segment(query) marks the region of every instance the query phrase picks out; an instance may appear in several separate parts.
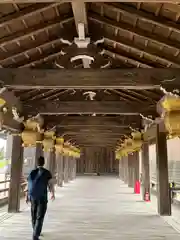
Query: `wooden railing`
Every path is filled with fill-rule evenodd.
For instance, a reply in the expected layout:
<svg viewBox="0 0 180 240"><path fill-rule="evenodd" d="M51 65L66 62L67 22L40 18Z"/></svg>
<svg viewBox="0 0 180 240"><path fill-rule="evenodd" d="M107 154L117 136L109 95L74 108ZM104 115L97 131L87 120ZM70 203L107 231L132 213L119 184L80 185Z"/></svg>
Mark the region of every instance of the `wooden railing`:
<svg viewBox="0 0 180 240"><path fill-rule="evenodd" d="M169 195L171 199L172 204L173 203L178 203L179 205L180 201L179 197L177 197L177 194L180 194L180 186L179 184L175 184L174 188L173 186L172 188L171 184L169 184ZM157 193L157 183L155 178L152 178L151 181L151 192L156 195Z"/></svg>
<svg viewBox="0 0 180 240"><path fill-rule="evenodd" d="M8 197L9 189L10 179L7 179L3 181L0 181L0 206L2 206L8 203ZM24 196L24 192L27 184L27 182L22 179L21 188L21 196Z"/></svg>

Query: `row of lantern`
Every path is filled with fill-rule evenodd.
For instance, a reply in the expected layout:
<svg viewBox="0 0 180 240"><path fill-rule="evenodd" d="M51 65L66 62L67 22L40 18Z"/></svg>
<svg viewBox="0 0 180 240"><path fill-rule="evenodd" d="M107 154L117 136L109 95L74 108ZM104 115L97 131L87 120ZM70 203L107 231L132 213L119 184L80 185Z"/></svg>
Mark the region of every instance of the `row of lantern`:
<svg viewBox="0 0 180 240"><path fill-rule="evenodd" d="M137 131L136 132L132 132L131 135L132 137L127 138L116 151L116 159L120 159L125 156L127 156L127 155L136 151L139 151L140 150L143 143L143 134L141 132Z"/></svg>
<svg viewBox="0 0 180 240"><path fill-rule="evenodd" d="M54 131L45 131L41 130L41 127L37 121L38 120L29 120L24 123L25 129L22 131L21 136L23 142L23 146L26 147L31 147L36 146L36 143L42 143L43 149L45 152L50 151L56 150L56 152L66 155L71 156L78 158L80 157L80 150L74 146L73 146L68 142L64 142L64 139L61 137L56 137Z"/></svg>
<svg viewBox="0 0 180 240"><path fill-rule="evenodd" d="M173 137L180 136L180 97L176 95L171 93L168 93L158 102L157 107L157 111L159 114L161 119L164 123L164 125L168 135L169 136ZM124 142L116 151L116 159L120 159L125 156L135 151L139 151L140 150L143 143L143 133L139 132L133 132L131 138L127 138Z"/></svg>

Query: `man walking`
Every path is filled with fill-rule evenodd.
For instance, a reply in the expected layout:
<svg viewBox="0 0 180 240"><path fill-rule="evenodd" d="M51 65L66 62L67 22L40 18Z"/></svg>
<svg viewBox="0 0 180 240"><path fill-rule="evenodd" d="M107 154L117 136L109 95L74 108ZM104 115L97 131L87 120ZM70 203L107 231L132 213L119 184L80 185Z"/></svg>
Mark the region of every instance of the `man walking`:
<svg viewBox="0 0 180 240"><path fill-rule="evenodd" d="M49 188L49 190L51 194L51 199L54 200L55 198L54 189L54 185L52 177L52 174L48 170L43 167L45 163L44 157L40 156L37 162L37 168L31 171L31 172L28 177L28 188L26 198L26 203L30 202L31 204L31 213L33 232L33 240L39 240L41 233L42 228L45 214L46 214L48 198L47 188Z"/></svg>

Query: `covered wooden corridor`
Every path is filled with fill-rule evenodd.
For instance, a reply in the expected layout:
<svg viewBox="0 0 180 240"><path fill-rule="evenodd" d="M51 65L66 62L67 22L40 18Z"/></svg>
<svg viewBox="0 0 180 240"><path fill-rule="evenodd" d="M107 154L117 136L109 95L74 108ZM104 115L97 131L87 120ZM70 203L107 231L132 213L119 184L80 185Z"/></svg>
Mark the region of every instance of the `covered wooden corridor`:
<svg viewBox="0 0 180 240"><path fill-rule="evenodd" d="M80 177L76 179L76 181L70 183L61 188L57 188L57 199L53 203L49 203L49 208L44 227L44 239L53 240L70 240L75 239L96 240L103 239L124 240L159 239L174 240L179 239L180 235L159 216L158 216L153 208L149 204L142 201L140 196L133 194L133 189L128 187L116 177L88 176L90 177ZM0 220L0 240L17 240L22 239L31 240L31 235L30 214L29 209L22 204L24 209L21 213L13 215L12 214L6 215L6 220Z"/></svg>

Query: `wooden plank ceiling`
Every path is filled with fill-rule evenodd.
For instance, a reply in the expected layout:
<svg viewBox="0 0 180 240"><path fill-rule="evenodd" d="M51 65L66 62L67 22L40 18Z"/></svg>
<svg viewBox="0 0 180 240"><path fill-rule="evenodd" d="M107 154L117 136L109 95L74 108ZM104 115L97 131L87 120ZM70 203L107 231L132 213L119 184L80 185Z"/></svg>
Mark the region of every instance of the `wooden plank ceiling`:
<svg viewBox="0 0 180 240"><path fill-rule="evenodd" d="M91 68L100 68L103 61L108 61L107 68L118 69L144 68L180 68L180 5L171 3L148 3L92 2L85 3L80 1L75 2L28 3L19 4L13 3L0 4L0 64L1 68L17 68L60 69L62 65L65 69L79 68L80 70L84 66L82 60L77 60L74 65L70 64L67 59L63 57L63 52L67 52L72 53L74 49L65 42L61 40L62 38L72 43L77 35L77 26L79 22L84 23L86 31L86 37L90 37L91 42L101 39L105 39L93 49L98 57L99 65L92 64ZM121 116L114 110L110 111L106 110L103 104L103 111L97 110L96 115L97 123L95 124L91 113L97 109L92 107L92 112L87 110L85 116L83 112L66 110L60 112L61 106L57 109L53 109L53 113L45 111L44 120L50 127L59 125L61 121L65 121L64 116L67 122L71 121L70 139L77 143L82 143L82 136L77 134L73 130L74 124L71 117L74 117L74 122L80 121L86 121L76 127L77 132L81 129L91 129L96 126L99 132L92 135L88 133L84 134L83 144L97 144L102 137L105 145L115 145L117 142L117 137L109 133L103 137L102 133L108 128L116 129L115 126L127 123L124 129L131 125L135 124L137 128L141 127L139 119L134 116ZM88 91L84 89L37 89L23 90L12 87L8 87L23 104L33 107L37 105L40 100L45 102L47 101L50 107L53 103L73 102L84 102L89 99L84 93ZM96 94L94 99L99 106L101 101L113 101L129 105L132 109L134 105L147 107L153 105L155 110L156 103L164 94L158 89L149 90L123 89L113 89L104 89L92 90ZM100 131L99 125L100 125L100 121L108 121ZM114 118L109 122L108 117ZM82 108L85 110L86 104ZM110 129L111 132L117 131Z"/></svg>

